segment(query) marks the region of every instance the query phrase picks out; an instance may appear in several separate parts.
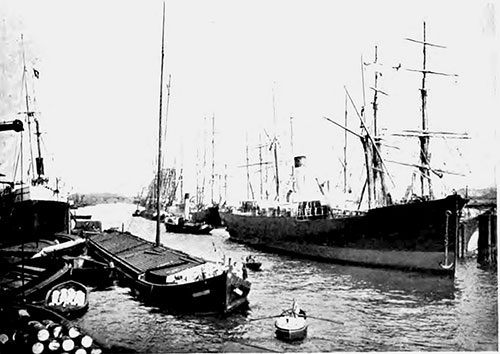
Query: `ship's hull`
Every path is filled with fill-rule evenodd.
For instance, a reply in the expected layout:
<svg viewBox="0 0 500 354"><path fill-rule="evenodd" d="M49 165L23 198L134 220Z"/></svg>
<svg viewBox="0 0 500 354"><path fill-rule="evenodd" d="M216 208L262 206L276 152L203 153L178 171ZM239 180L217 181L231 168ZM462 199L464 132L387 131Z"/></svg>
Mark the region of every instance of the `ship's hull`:
<svg viewBox="0 0 500 354"><path fill-rule="evenodd" d="M40 239L54 239L56 233L64 232L68 232L69 224L69 204L63 201L49 200L34 200L30 199L11 203L4 203L0 211L0 230L1 235L0 244L8 244Z"/></svg>
<svg viewBox="0 0 500 354"><path fill-rule="evenodd" d="M275 216L241 215L233 213L222 213L222 217L232 240L249 244L265 250L302 256L322 260L342 263L402 269L438 273L453 274L457 230L459 214L466 201L458 195L452 195L442 199L395 205L371 209L365 213L347 214L337 213L327 218L301 220L294 217L284 216Z"/></svg>
<svg viewBox="0 0 500 354"><path fill-rule="evenodd" d="M209 225L214 228L222 227L222 222L218 206L211 206L213 207L208 207L196 212L191 213L191 217L193 221L198 222L203 222Z"/></svg>
<svg viewBox="0 0 500 354"><path fill-rule="evenodd" d="M203 223L191 223L177 224L169 222L165 222L165 227L167 232L172 233L180 233L200 235L209 235L213 229L210 225Z"/></svg>

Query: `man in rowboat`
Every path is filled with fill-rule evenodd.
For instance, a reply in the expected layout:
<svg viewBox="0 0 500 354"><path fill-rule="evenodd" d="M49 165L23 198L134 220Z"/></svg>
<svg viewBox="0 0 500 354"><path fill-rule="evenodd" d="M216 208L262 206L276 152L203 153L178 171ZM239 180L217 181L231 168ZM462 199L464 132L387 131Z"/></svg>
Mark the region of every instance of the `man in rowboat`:
<svg viewBox="0 0 500 354"><path fill-rule="evenodd" d="M301 309L298 303L293 299L292 309L292 313L293 317L299 317L297 316L304 317L305 319L306 315L305 311Z"/></svg>

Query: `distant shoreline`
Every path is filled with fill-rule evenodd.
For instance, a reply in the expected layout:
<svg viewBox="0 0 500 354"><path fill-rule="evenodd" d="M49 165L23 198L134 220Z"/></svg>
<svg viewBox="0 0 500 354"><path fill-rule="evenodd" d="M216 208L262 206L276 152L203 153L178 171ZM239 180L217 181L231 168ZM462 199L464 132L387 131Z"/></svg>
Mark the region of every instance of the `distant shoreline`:
<svg viewBox="0 0 500 354"><path fill-rule="evenodd" d="M73 209L90 206L101 204L126 203L131 203L132 205L135 201L134 198L117 194L111 193L74 193L69 196L69 199L71 206Z"/></svg>

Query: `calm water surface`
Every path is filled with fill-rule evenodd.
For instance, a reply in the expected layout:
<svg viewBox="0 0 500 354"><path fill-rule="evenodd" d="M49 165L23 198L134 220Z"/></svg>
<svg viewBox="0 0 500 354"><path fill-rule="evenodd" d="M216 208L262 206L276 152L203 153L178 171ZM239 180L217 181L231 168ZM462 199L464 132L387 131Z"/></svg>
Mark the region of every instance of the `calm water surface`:
<svg viewBox="0 0 500 354"><path fill-rule="evenodd" d="M229 242L226 231L216 230L209 236L170 234L162 227L161 241L164 245L212 260L220 259L223 253L235 260L241 260L249 254L255 254L263 264L260 272L249 271L249 279L252 283L248 309L225 317L175 316L145 305L133 297L129 289L118 284L106 289L92 289L89 310L78 322L81 326L119 352L139 353L272 351L285 352L380 351L498 351L498 296L496 271L479 269L474 258L459 264L455 279L394 271L336 265L259 252L240 244ZM125 204L111 204L89 207L76 211L82 214L92 214L94 218L103 221L103 228L120 227L153 242L155 236L155 223L144 219L130 217L136 206ZM278 314L281 310L290 306L292 299L296 299L309 315L320 319L309 318L308 337L300 343L290 344L279 341L274 337L274 319L252 320Z"/></svg>

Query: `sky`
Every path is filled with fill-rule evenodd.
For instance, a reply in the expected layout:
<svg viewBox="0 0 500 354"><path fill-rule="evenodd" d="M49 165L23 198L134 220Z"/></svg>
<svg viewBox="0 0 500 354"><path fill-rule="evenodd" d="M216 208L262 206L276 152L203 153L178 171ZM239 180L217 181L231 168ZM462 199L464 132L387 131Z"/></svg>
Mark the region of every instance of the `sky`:
<svg viewBox="0 0 500 354"><path fill-rule="evenodd" d="M459 76L429 76L427 83L429 94L428 110L431 130L467 133L472 139L434 142L433 159L466 174L467 178L450 177L452 188L492 186L495 182L498 145L498 30L495 25L498 12L494 1L320 1L224 1L170 0L165 2L166 12L163 107L167 107L167 84L170 76L170 92L163 145L165 165L184 168L185 190L195 193L197 170L204 161L210 174L211 159L212 119L215 124L215 172L223 178L228 175L228 193L235 198L246 198L246 146L249 145L249 163L259 163L258 140L267 145L262 151L264 161L270 161L268 137L279 136L280 161L291 160L294 155L307 155L311 173L339 183L345 132L325 120L325 115L343 124L347 90L359 111L363 101L363 81L366 106L372 101L373 66L362 66L361 62L373 62L376 45L382 74L378 87L389 94L379 99L379 125L389 131L420 128L419 90L422 75L405 69L422 69L422 46L404 39L422 40L423 22L427 25L427 40L447 48L428 48L428 69ZM40 78L34 82L44 141L54 163L53 171L61 175L73 192L107 192L136 195L150 182L155 172L158 138L162 12L162 1L26 1L0 0L0 15L17 20L31 54L27 61L40 71ZM359 141L351 137L348 141L353 166L360 165L350 178L360 179L363 158L359 151ZM359 132L359 122L352 104L348 103L349 126ZM259 190L258 171L252 167L253 190ZM415 158L409 152L395 151L399 160ZM402 70L391 69L400 63ZM458 152L451 158L448 150ZM409 146L419 147L414 140ZM208 150L203 160L203 147Z"/></svg>

